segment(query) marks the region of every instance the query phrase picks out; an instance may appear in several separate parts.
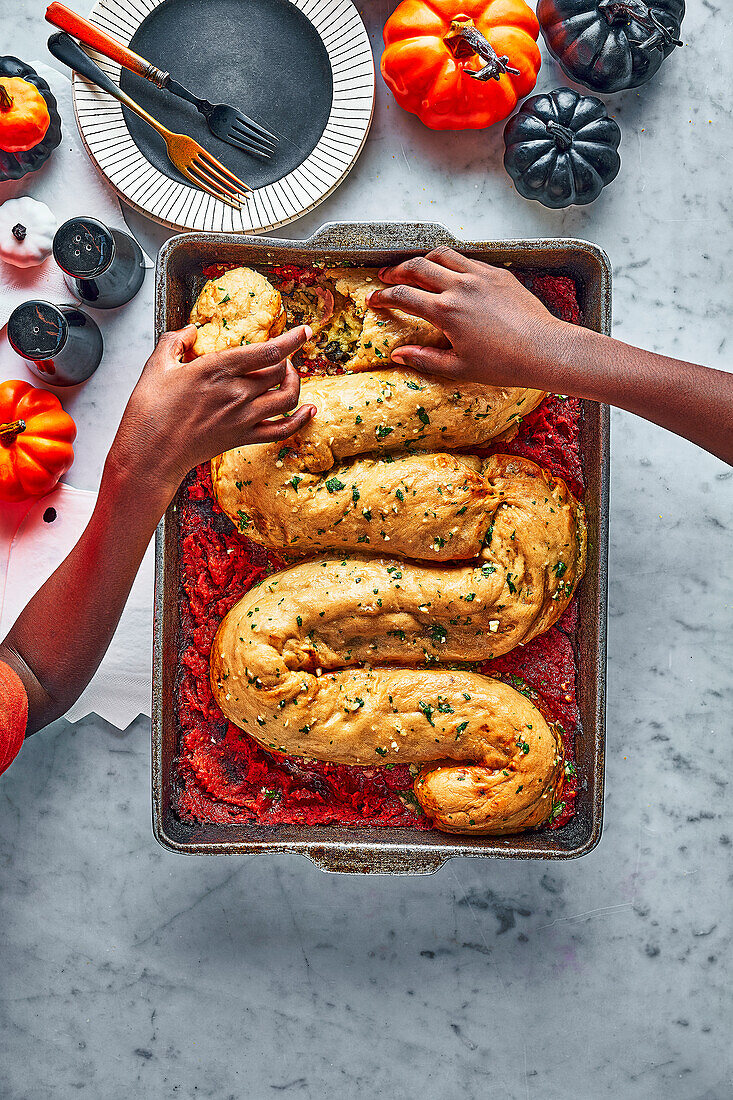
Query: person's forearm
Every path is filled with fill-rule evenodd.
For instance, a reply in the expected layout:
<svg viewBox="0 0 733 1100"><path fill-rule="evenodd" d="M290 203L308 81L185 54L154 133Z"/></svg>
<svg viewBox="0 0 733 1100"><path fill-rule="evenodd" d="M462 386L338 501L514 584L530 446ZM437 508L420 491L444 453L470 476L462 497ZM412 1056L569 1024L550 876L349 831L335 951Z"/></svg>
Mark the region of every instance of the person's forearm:
<svg viewBox="0 0 733 1100"><path fill-rule="evenodd" d="M562 323L555 331L536 367L536 383L549 390L614 405L640 416L690 440L733 465L733 375L702 366L644 351L577 326Z"/></svg>
<svg viewBox="0 0 733 1100"><path fill-rule="evenodd" d="M404 346L392 351L392 361L455 381L476 381L490 385L526 386L612 404L643 417L685 437L733 465L733 375L648 352L554 318L544 305L507 270L488 265L442 246L423 257L414 257L379 272L383 285L370 292L367 302L374 308L398 308L429 322L446 335L451 348Z"/></svg>
<svg viewBox="0 0 733 1100"><path fill-rule="evenodd" d="M111 456L106 465L95 510L77 545L24 609L0 648L0 658L13 667L23 681L29 698L28 734L33 733L66 712L92 678L112 638L141 561L169 497L166 492L153 485L142 485L137 477L121 468Z"/></svg>
<svg viewBox="0 0 733 1100"><path fill-rule="evenodd" d="M193 348L198 329L191 324L179 332L164 333L146 364L127 406L107 460L94 513L76 546L25 608L0 647L0 658L20 675L29 699L27 733L32 733L65 713L90 681L111 641L138 569L155 528L187 470L235 446L285 439L306 424L317 410L311 405L298 408L299 378L289 359L312 334L306 326L298 326L269 341L202 356L183 367L183 359Z"/></svg>

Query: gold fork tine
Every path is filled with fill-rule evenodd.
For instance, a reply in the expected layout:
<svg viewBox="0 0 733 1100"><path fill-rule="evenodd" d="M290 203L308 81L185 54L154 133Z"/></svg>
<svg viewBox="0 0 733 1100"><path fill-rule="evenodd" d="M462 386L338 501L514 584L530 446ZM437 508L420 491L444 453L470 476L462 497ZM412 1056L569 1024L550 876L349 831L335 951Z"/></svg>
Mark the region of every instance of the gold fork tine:
<svg viewBox="0 0 733 1100"><path fill-rule="evenodd" d="M220 190L215 190L208 186L201 180L195 176L189 167L182 164L178 166L183 175L198 188L214 197L220 201L241 212L242 208L241 201L235 197L230 198L224 195Z"/></svg>
<svg viewBox="0 0 733 1100"><path fill-rule="evenodd" d="M226 181L236 186L239 191L251 191L252 189L237 177L206 150L202 149L199 158L203 160L211 169L216 171L219 176L223 176Z"/></svg>
<svg viewBox="0 0 733 1100"><path fill-rule="evenodd" d="M214 169L209 168L200 158L197 158L190 164L201 176L209 181L211 185L217 187L240 200L248 197L249 192L244 192L232 184Z"/></svg>
<svg viewBox="0 0 733 1100"><path fill-rule="evenodd" d="M248 197L251 189L245 190L243 185L232 183L229 179L216 169L209 166L207 162L201 157L197 157L192 163L204 176L210 179L215 186L220 186L225 190L230 193L236 194L239 198Z"/></svg>
<svg viewBox="0 0 733 1100"><path fill-rule="evenodd" d="M186 177L203 190L208 191L209 195L215 195L223 202L229 202L230 206L236 206L238 210L242 210L242 199L240 195L235 195L230 191L223 190L215 181L200 173L199 170L195 164L189 164L186 170Z"/></svg>
<svg viewBox="0 0 733 1100"><path fill-rule="evenodd" d="M208 169L198 159L198 157L194 157L194 160L189 162L188 166L192 172L195 172L199 179L205 179L209 187L213 187L239 202L244 196L240 194L236 187L233 187Z"/></svg>

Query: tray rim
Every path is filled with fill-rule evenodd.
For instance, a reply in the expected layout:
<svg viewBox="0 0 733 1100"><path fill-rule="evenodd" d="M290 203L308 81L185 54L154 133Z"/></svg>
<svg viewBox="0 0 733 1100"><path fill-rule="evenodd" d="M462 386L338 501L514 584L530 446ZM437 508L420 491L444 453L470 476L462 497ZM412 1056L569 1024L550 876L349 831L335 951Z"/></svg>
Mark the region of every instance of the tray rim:
<svg viewBox="0 0 733 1100"><path fill-rule="evenodd" d="M166 830L163 790L163 703L161 686L163 673L164 580L167 524L175 522L175 500L156 531L153 660L152 754L151 764L153 833L163 847L178 854L223 855L277 852L305 855L324 871L355 873L430 874L438 870L448 859L463 855L487 858L540 859L572 859L588 854L599 843L603 824L609 492L610 440L610 412L607 406L584 401L584 410L596 409L598 448L597 552L595 613L597 617L596 690L592 711L594 795L588 835L571 849L532 842L548 834L522 834L522 848L516 848L516 837L470 838L432 832L419 832L411 847L400 837L414 829L370 829L373 836L363 839L368 827L348 828L349 840L291 835L316 828L309 826L250 826L253 836L245 840L226 839L225 833L241 826L208 827L221 838L179 841ZM354 223L325 223L308 239L253 237L229 233L189 233L172 238L161 247L156 268L156 337L165 330L167 317L167 273L171 260L180 249L198 243L214 250L220 245L240 244L264 254L250 263L267 263L281 248L301 248L307 251L366 253L374 252L417 253L444 242L465 251L494 251L526 257L528 251L538 253L562 250L587 256L598 266L599 331L610 336L612 268L607 253L591 242L573 238L519 238L481 242L460 240L442 225L431 223ZM363 245L355 244L351 237L361 234L370 239ZM404 233L417 244L405 245Z"/></svg>

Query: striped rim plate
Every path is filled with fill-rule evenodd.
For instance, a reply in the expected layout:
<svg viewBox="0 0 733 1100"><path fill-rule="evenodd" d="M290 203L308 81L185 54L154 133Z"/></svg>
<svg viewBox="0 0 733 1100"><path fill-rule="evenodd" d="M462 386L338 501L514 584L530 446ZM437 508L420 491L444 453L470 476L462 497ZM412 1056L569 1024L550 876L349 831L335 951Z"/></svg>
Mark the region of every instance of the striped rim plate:
<svg viewBox="0 0 733 1100"><path fill-rule="evenodd" d="M240 213L206 193L168 178L146 159L130 135L119 102L75 73L73 80L74 107L80 135L94 163L126 203L161 224L177 230L253 233L277 229L310 211L331 194L350 171L364 145L372 119L375 91L374 64L368 34L352 0L290 0L312 23L327 50L333 75L333 98L329 118L318 144L300 165L279 180L254 190ZM165 0L98 0L88 18L127 46L141 22ZM119 85L121 67L89 49L96 63Z"/></svg>

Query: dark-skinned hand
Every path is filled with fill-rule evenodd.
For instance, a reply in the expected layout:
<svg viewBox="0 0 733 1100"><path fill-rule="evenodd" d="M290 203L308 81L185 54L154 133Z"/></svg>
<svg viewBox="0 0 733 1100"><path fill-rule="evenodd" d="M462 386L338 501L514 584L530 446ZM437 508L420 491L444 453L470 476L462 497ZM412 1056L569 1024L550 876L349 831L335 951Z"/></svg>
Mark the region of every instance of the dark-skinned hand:
<svg viewBox="0 0 733 1100"><path fill-rule="evenodd" d="M442 376L454 382L471 381L496 386L524 386L614 405L645 418L696 443L727 462L733 464L733 374L641 350L578 325L559 320L507 270L464 257L450 248L438 248L424 257L416 257L379 272L387 287L373 291L367 301L374 308L396 308L427 320L446 334L452 346L449 350L406 346L394 350L390 359L422 372Z"/></svg>
<svg viewBox="0 0 733 1100"><path fill-rule="evenodd" d="M403 345L392 353L392 360L423 372L465 381L486 382L496 385L536 385L533 372L540 366L532 361L544 357L544 349L562 325L509 271L467 258L447 247L441 247L422 257L415 257L395 266L380 270L379 277L389 287L372 291L368 301L373 308L396 308L425 319L444 332L452 346L450 350Z"/></svg>
<svg viewBox="0 0 733 1100"><path fill-rule="evenodd" d="M271 340L208 354L184 363L196 338L196 326L190 325L182 330L164 333L147 362L128 403L108 459L120 467L138 469L144 479L153 471L158 487L162 481L171 496L188 470L233 447L282 439L299 430L316 412L310 404L296 410L300 391L300 379L289 359L311 335L307 326L296 327Z"/></svg>

